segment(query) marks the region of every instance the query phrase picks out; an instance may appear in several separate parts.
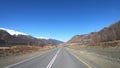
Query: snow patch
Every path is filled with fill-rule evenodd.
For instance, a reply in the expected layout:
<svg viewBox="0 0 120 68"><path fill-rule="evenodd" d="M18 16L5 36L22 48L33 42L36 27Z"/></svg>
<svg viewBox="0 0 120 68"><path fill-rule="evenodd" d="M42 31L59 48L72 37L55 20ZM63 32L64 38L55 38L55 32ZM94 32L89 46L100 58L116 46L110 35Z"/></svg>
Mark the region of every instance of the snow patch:
<svg viewBox="0 0 120 68"><path fill-rule="evenodd" d="M36 38L43 39L49 40L51 38L43 37L38 37Z"/></svg>
<svg viewBox="0 0 120 68"><path fill-rule="evenodd" d="M6 31L11 35L29 35L21 32L20 32L13 30L4 28L0 28L0 30L5 30Z"/></svg>

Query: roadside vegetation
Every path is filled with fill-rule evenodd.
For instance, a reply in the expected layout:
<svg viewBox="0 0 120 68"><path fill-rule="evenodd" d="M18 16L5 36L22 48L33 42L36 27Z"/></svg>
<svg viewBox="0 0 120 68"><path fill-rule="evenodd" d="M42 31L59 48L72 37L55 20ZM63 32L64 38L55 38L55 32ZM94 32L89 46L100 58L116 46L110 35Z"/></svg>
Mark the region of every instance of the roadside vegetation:
<svg viewBox="0 0 120 68"><path fill-rule="evenodd" d="M103 47L93 46L85 47L81 47L78 45L72 45L74 46L69 46L67 47L69 51L70 52L76 55L81 59L82 59L92 66L95 66L97 68L115 68L113 67L118 68L120 67L120 47L116 46L117 47L105 47L107 48Z"/></svg>
<svg viewBox="0 0 120 68"><path fill-rule="evenodd" d="M4 47L0 47L0 68L4 68L6 66L16 63L21 61L32 57L35 56L42 54L49 51L50 50L56 47L56 46L47 45L42 47L40 46L27 46L29 45L22 46L24 45L20 46L16 45L18 46Z"/></svg>

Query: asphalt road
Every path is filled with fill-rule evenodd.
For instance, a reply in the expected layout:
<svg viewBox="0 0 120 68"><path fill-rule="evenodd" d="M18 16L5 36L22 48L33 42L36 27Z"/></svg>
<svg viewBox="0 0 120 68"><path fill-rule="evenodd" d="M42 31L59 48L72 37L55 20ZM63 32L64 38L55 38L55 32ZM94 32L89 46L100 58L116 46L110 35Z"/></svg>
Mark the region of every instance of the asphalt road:
<svg viewBox="0 0 120 68"><path fill-rule="evenodd" d="M8 68L91 68L89 67L84 63L81 61L80 61L72 55L63 47L58 47L60 48L57 48L53 50L52 50L49 52L42 55L36 57L29 60L23 61L25 62L21 62L5 67Z"/></svg>

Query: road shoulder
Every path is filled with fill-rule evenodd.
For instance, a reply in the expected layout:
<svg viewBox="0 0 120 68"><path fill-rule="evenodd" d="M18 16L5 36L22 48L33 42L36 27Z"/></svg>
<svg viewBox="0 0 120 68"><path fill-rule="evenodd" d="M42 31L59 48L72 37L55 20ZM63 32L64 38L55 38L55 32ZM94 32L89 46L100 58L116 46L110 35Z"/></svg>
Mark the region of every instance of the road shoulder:
<svg viewBox="0 0 120 68"><path fill-rule="evenodd" d="M5 57L0 57L0 66L1 68L5 68L5 67L13 64L18 63L31 58L37 56L39 56L48 52L52 50L53 49L48 49L44 50L41 50L36 52L24 54L20 55L15 55L17 56L14 55L13 57L13 55Z"/></svg>
<svg viewBox="0 0 120 68"><path fill-rule="evenodd" d="M120 67L119 63L115 63L104 58L103 58L100 56L96 54L85 51L79 50L68 48L66 48L69 52L78 57L84 61L91 66L93 67L91 68L115 68L113 67L118 68Z"/></svg>

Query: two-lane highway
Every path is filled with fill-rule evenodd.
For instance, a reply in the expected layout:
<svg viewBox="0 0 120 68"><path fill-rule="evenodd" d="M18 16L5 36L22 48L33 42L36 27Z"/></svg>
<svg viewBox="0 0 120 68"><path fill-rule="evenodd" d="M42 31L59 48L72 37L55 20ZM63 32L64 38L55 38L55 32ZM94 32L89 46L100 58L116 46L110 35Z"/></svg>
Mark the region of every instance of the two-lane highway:
<svg viewBox="0 0 120 68"><path fill-rule="evenodd" d="M34 58L30 60L24 62L11 65L6 67L7 68L91 68L87 66L87 65L80 61L72 55L63 47L58 47L60 48L57 48L53 50L52 50L49 52Z"/></svg>

